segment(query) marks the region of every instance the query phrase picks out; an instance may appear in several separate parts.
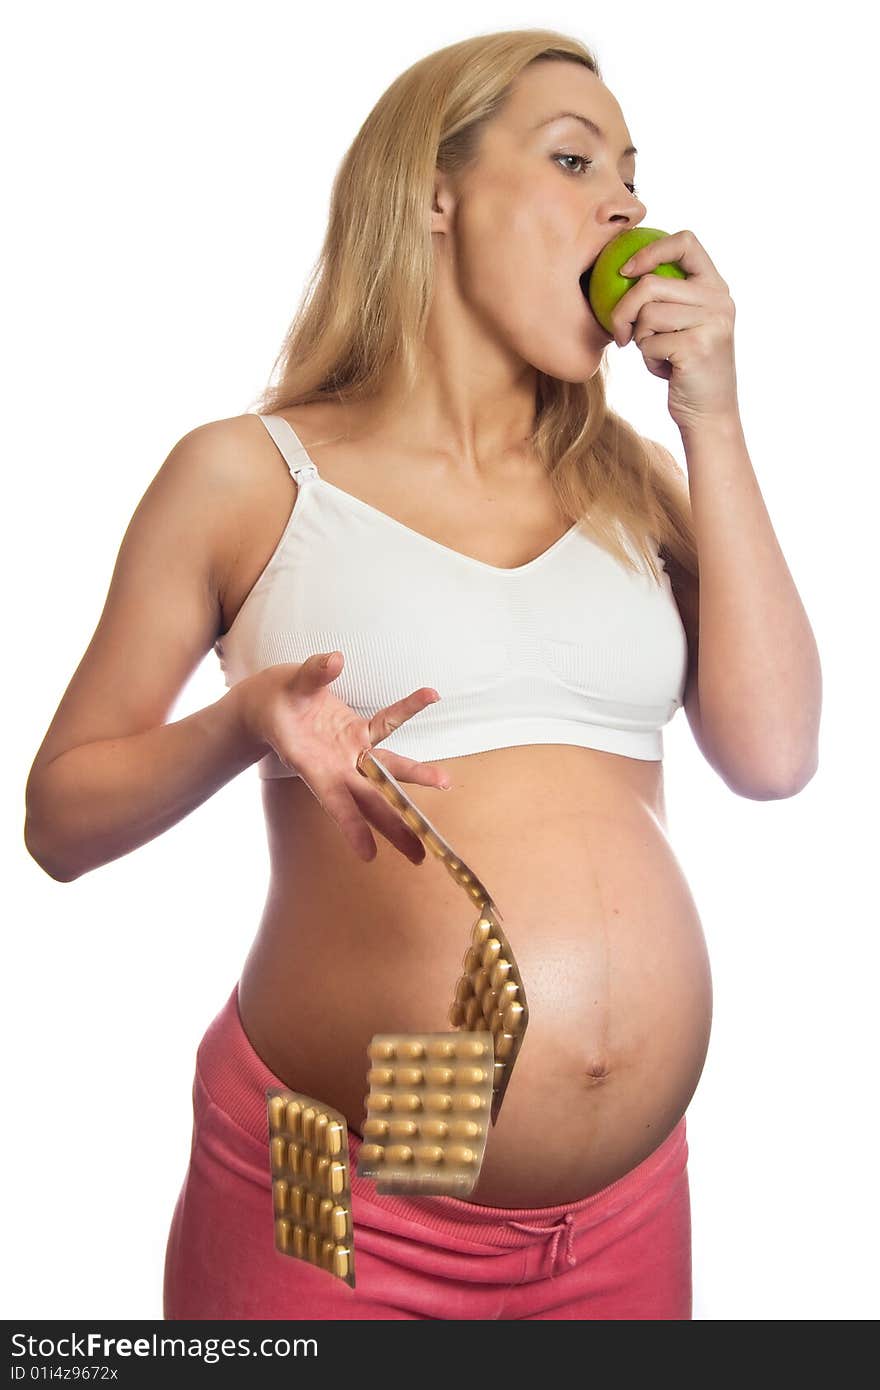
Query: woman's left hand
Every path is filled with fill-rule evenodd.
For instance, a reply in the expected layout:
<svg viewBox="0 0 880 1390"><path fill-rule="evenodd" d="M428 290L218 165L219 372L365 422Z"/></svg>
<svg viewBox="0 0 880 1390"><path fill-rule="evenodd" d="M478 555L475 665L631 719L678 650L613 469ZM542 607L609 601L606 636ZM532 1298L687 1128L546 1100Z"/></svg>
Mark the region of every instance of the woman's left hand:
<svg viewBox="0 0 880 1390"><path fill-rule="evenodd" d="M611 314L615 340L621 348L634 339L650 372L669 381L668 409L680 430L702 422L738 414L734 345L735 308L727 286L700 242L689 229L657 239L639 249L620 269L620 274L642 277L625 292ZM689 278L681 279L649 273L658 265L671 262L677 263Z"/></svg>

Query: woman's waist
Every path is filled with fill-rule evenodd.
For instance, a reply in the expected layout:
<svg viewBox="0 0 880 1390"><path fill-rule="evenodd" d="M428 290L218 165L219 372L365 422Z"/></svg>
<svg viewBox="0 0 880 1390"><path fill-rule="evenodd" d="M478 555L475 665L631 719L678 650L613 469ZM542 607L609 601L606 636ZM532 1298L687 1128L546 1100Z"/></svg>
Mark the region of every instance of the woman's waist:
<svg viewBox="0 0 880 1390"><path fill-rule="evenodd" d="M429 1208L445 1219L470 1207L484 1209L488 1221L493 1208L535 1207L543 1210L559 1203L586 1201L612 1184L619 1189L637 1176L633 1167L655 1153L658 1161L673 1144L678 1150L684 1137L683 1117L692 1087L689 1081L659 1093L654 1087L634 1103L605 1091L601 1102L597 1091L586 1105L576 1090L570 1094L564 1074L548 1073L543 1080L544 1104L523 1107L522 1095L535 1085L529 1073L537 1064L535 1056L519 1073L520 1093L510 1092L496 1126L491 1126L478 1185L465 1202L453 1197L421 1198L414 1208L408 1200L391 1201L419 1220ZM310 1083L306 1070L289 1077L270 1067L244 1026L237 987L206 1031L199 1048L197 1068L197 1112L207 1099L234 1124L226 1136L240 1136L240 1160L250 1166L261 1149L268 1174L268 1134L266 1089L281 1084L303 1092L343 1113L348 1120L352 1184L364 1200L375 1201L372 1182L355 1177L361 1138L359 1121L348 1114L338 1095Z"/></svg>
<svg viewBox="0 0 880 1390"><path fill-rule="evenodd" d="M576 909L566 895L548 893L541 913L523 906L505 916L503 925L520 974L528 1008L528 1022L504 1106L525 1125L536 1108L557 1115L560 1126L577 1110L580 1139L585 1140L601 1115L627 1105L653 1086L657 1105L683 1090L706 1053L712 1008L712 986L705 942L698 917L681 903L657 893L649 906L637 910L591 896L589 910ZM257 1052L290 1087L323 1099L345 1113L352 1128L360 1133L365 1111L370 1040L378 1033L416 1034L453 1031L451 1012L477 915L472 905L455 903L447 918L400 907L383 920L351 910L345 917L289 922L268 915L245 964L239 987L240 1016Z"/></svg>
<svg viewBox="0 0 880 1390"><path fill-rule="evenodd" d="M701 1073L707 1051L711 1018L711 989L693 983L670 990L657 986L658 1000L649 1012L616 1000L612 1014L597 982L590 982L577 1009L554 1009L543 987L531 989L529 1021L496 1124L490 1128L480 1176L469 1200L501 1206L542 1206L582 1198L616 1180L647 1156L684 1114ZM339 1111L358 1140L363 1136L369 1089L369 1042L376 1033L414 1035L452 1030L439 995L422 999L405 985L383 998L374 988L368 1000L344 993L331 979L305 981L267 1004L260 994L266 984L246 968L239 986L239 1013L251 1046L271 1073L289 1087Z"/></svg>
<svg viewBox="0 0 880 1390"><path fill-rule="evenodd" d="M673 922L658 915L589 920L566 926L550 921L529 932L505 921L507 937L521 981L519 997L527 1005L527 1024L518 1056L532 1058L528 1067L516 1065L538 1085L546 1071L590 1084L611 1074L636 1076L641 1066L670 1066L706 1028L712 1005L711 971L700 921L686 915ZM406 941L406 923L399 917L381 936L351 917L347 934L326 930L287 944L277 931L259 933L245 963L239 986L239 1006L248 1033L269 1066L322 1079L363 1099L370 1041L377 1035L452 1032L458 1025L456 998L468 966L471 932L458 926Z"/></svg>
<svg viewBox="0 0 880 1390"><path fill-rule="evenodd" d="M709 974L706 944L695 902L664 834L643 827L635 839L628 829L596 822L593 834L585 837L577 827L557 836L533 835L527 851L485 837L471 866L490 892L525 992L532 1027L551 1042L577 1037L588 1062L608 1063L612 1051L623 1058L669 1022L704 1006ZM435 1031L453 1028L450 1012L470 952L480 907L432 857L416 868L390 847L351 881L339 863L327 864L314 854L295 880L275 877L260 927L242 974L242 992L255 1029L280 1052L287 1037L292 1053L305 1043L303 1018L314 1022L322 1049L332 1035L368 1041L376 1031Z"/></svg>

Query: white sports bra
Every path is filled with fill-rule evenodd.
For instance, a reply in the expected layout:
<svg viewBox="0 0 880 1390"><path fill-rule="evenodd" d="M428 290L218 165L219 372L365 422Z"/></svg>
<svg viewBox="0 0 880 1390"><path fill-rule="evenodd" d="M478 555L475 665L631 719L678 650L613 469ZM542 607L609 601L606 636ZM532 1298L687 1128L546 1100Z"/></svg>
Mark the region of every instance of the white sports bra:
<svg viewBox="0 0 880 1390"><path fill-rule="evenodd" d="M425 685L442 696L375 746L426 762L514 745L563 744L590 747L643 760L663 759L662 730L683 700L688 658L687 638L666 572L657 586L651 575L631 572L575 524L540 556L515 568L495 567L446 547L321 478L290 424L278 415L259 415L298 484L297 499L279 542L228 631L213 644L228 687L269 664L302 662L316 652L341 650L346 663L330 688L364 719ZM271 751L257 762L259 778L298 776Z"/></svg>

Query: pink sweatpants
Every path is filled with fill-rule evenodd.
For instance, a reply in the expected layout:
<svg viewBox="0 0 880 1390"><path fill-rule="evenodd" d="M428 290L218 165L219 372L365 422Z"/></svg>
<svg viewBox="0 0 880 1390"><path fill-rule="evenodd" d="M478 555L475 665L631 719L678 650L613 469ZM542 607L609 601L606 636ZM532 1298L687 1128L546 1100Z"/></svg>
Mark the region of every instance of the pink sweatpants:
<svg viewBox="0 0 880 1390"><path fill-rule="evenodd" d="M685 1116L648 1159L596 1194L564 1205L524 1209L482 1206L451 1197L378 1196L373 1182L356 1174L361 1137L349 1130L356 1287L274 1248L265 1088L281 1084L252 1048L239 1019L236 986L198 1045L193 1093L194 1122L189 1167L173 1214L165 1260L164 1311L165 1319L604 1319L688 1319L692 1318L690 1205Z"/></svg>

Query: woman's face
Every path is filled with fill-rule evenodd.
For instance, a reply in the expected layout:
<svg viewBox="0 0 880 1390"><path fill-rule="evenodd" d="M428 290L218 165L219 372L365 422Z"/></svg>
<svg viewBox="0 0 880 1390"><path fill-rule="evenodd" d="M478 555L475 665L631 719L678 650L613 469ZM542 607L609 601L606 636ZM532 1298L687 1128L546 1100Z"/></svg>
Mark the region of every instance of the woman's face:
<svg viewBox="0 0 880 1390"><path fill-rule="evenodd" d="M514 83L506 108L486 126L477 162L453 184L438 174L439 207L448 209L448 220L434 224L448 229L457 293L485 332L517 356L548 375L571 382L588 380L597 370L605 347L614 339L601 328L581 291L579 277L612 238L643 220L647 210L634 193L635 155L626 151L633 143L616 100L592 71L572 62L540 61L523 70ZM572 116L559 118L560 112L576 113L596 125L600 135Z"/></svg>

